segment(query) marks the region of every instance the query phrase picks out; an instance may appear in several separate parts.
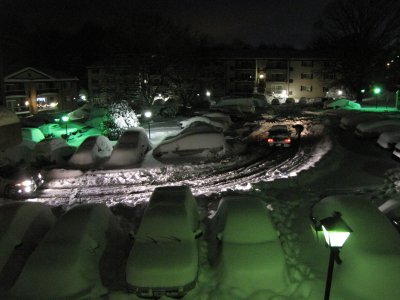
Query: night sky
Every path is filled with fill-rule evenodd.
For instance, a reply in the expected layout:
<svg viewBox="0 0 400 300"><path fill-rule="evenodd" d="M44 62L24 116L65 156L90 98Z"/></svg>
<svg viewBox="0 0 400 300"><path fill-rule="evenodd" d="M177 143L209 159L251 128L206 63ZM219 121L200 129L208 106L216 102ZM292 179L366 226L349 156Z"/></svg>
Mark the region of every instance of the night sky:
<svg viewBox="0 0 400 300"><path fill-rule="evenodd" d="M99 0L0 0L1 18L22 22L30 30L44 27L51 28L60 28L67 31L77 30L85 21L90 20L101 23L117 22L121 19L127 17L132 12L146 12L157 13L170 17L183 24L187 24L195 31L206 34L217 42L230 42L234 39L238 39L256 46L261 43L278 45L287 44L300 48L306 46L312 36L313 24L317 17L329 0L155 0L151 1L141 0L113 0L109 1Z"/></svg>

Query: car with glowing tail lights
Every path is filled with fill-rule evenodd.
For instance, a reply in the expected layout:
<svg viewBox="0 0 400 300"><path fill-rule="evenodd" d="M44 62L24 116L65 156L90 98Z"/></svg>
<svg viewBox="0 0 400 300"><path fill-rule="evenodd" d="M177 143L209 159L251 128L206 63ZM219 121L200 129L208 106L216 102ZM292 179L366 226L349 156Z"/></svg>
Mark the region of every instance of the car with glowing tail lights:
<svg viewBox="0 0 400 300"><path fill-rule="evenodd" d="M39 171L32 170L27 168L18 167L7 164L0 165L0 195L10 198L22 198L32 196L40 186L44 183L44 179L42 175Z"/></svg>
<svg viewBox="0 0 400 300"><path fill-rule="evenodd" d="M286 125L273 125L268 131L267 142L270 147L290 147L292 143L291 133L288 129Z"/></svg>

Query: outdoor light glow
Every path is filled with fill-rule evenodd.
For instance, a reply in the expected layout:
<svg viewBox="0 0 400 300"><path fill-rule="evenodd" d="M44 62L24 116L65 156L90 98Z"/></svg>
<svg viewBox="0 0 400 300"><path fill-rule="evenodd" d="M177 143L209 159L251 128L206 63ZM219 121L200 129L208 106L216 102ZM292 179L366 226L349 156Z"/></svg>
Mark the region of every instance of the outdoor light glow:
<svg viewBox="0 0 400 300"><path fill-rule="evenodd" d="M69 121L69 117L65 115L66 116L62 116L61 120L64 122L68 122Z"/></svg>
<svg viewBox="0 0 400 300"><path fill-rule="evenodd" d="M211 96L211 92L207 90L206 92L206 96L209 97Z"/></svg>
<svg viewBox="0 0 400 300"><path fill-rule="evenodd" d="M55 107L59 104L56 102L51 102L50 105L51 107Z"/></svg>
<svg viewBox="0 0 400 300"><path fill-rule="evenodd" d="M349 236L350 234L350 232L344 232L328 231L322 224L322 227L326 242L330 247L342 247L345 242Z"/></svg>
<svg viewBox="0 0 400 300"><path fill-rule="evenodd" d="M29 101L25 101L25 105L28 106L29 106Z"/></svg>
<svg viewBox="0 0 400 300"><path fill-rule="evenodd" d="M381 88L377 87L376 86L373 90L374 94L380 94L381 92Z"/></svg>
<svg viewBox="0 0 400 300"><path fill-rule="evenodd" d="M326 242L330 248L338 248L342 247L352 231L350 227L342 220L340 213L335 212L333 216L324 219L320 221Z"/></svg>
<svg viewBox="0 0 400 300"><path fill-rule="evenodd" d="M338 95L342 95L343 93L343 91L342 90L338 90L337 93Z"/></svg>
<svg viewBox="0 0 400 300"><path fill-rule="evenodd" d="M146 118L151 118L152 114L152 112L150 111L145 111L144 114Z"/></svg>
<svg viewBox="0 0 400 300"><path fill-rule="evenodd" d="M262 79L265 77L264 74L259 74L259 78Z"/></svg>
<svg viewBox="0 0 400 300"><path fill-rule="evenodd" d="M365 89L361 89L361 93L365 93Z"/></svg>

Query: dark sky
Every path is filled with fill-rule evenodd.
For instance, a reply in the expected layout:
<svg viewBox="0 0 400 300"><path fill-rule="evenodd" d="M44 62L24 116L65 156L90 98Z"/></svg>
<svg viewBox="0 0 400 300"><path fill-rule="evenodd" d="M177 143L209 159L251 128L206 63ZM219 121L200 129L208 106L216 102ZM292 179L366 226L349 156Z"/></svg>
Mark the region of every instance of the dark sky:
<svg viewBox="0 0 400 300"><path fill-rule="evenodd" d="M172 18L184 24L188 24L195 30L208 35L218 41L229 42L236 38L256 46L261 43L270 44L290 44L296 47L302 47L306 45L312 35L313 23L323 8L330 0L140 0L63 0L0 0L1 17L5 17L11 20L21 20L27 25L28 29L34 29L41 26L52 28L60 27L64 29L79 27L82 22L89 19L104 22L116 22L133 11L145 11L163 14Z"/></svg>

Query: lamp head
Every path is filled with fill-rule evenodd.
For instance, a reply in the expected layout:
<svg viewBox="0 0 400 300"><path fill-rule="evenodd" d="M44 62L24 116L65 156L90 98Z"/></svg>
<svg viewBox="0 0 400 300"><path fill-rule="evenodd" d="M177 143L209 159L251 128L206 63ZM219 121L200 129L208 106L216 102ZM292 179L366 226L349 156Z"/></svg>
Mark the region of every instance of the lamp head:
<svg viewBox="0 0 400 300"><path fill-rule="evenodd" d="M321 227L323 231L326 242L330 248L341 248L349 237L352 230L343 220L339 212L334 212L333 216L320 220Z"/></svg>

